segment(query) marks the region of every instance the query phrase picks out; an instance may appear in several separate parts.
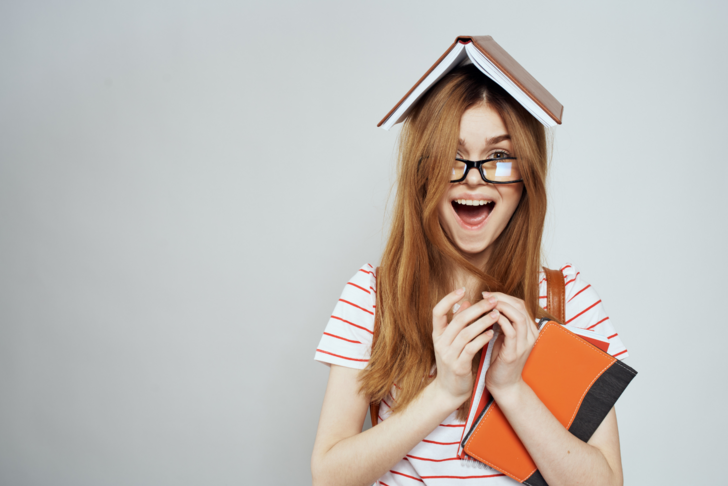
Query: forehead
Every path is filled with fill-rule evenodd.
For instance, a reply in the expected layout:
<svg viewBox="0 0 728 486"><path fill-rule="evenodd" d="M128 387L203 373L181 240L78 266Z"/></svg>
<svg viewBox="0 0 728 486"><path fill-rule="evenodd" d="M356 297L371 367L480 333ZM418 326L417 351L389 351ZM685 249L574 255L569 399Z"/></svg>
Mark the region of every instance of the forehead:
<svg viewBox="0 0 728 486"><path fill-rule="evenodd" d="M462 116L460 123L459 146L474 150L505 141L510 139L509 134L499 114L487 104L479 104L465 111Z"/></svg>

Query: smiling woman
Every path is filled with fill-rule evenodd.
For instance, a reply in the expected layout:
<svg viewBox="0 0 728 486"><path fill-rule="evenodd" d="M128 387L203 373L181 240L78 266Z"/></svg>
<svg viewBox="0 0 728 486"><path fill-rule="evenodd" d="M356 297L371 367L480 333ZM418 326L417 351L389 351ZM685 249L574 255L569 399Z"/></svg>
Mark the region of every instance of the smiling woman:
<svg viewBox="0 0 728 486"><path fill-rule="evenodd" d="M534 319L549 315L545 306L546 285L541 266L541 240L546 210L547 145L544 126L506 92L472 65L456 68L440 80L412 108L401 132L397 196L392 227L379 270L367 264L347 283L316 351L316 359L332 366L312 458L313 481L317 485L345 485L446 484L455 478L471 484L506 485L515 481L493 470L471 469L458 454L473 384L475 366L483 349L494 339L494 324L501 329L492 346L492 360L485 379L486 386L549 484L620 485L622 478L616 416L613 409L586 444L569 433L522 380L521 372L538 333ZM627 353L604 311L597 294L569 264L561 269L566 282L566 320L573 326L593 330L609 338L609 353L624 359ZM380 405L371 430L361 431L370 402Z"/></svg>

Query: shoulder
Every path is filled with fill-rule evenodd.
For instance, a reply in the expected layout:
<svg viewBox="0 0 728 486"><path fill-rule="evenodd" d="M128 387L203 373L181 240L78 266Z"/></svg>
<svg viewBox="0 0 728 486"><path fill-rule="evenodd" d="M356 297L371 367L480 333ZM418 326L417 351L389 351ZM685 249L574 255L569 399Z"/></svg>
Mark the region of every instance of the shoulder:
<svg viewBox="0 0 728 486"><path fill-rule="evenodd" d="M337 309L342 304L342 311L351 311L352 307L371 316L373 329L373 321L374 311L376 307L376 269L370 264L365 264L354 274L344 286L342 293L337 305Z"/></svg>
<svg viewBox="0 0 728 486"><path fill-rule="evenodd" d="M574 265L569 262L559 267L564 279L565 291L565 324L598 333L609 339L610 343L609 353L616 357L623 359L628 356L627 351L613 324L599 295L592 285L584 278L580 270ZM539 292L541 305L545 307L547 291L547 284L542 271L539 279L540 283Z"/></svg>
<svg viewBox="0 0 728 486"><path fill-rule="evenodd" d="M315 359L322 362L356 368L365 368L369 358L374 329L374 315L376 307L376 270L371 264L365 264L346 282L339 298L335 305L316 351Z"/></svg>
<svg viewBox="0 0 728 486"><path fill-rule="evenodd" d="M376 292L376 269L371 264L367 263L360 268L358 270L349 280L346 285L355 287L360 287L371 295Z"/></svg>

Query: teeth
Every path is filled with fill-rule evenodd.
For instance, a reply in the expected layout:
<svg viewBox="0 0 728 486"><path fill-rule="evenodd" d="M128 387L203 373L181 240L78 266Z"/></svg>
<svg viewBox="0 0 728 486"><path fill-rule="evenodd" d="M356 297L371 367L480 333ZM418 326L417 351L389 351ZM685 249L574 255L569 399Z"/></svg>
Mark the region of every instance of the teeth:
<svg viewBox="0 0 728 486"><path fill-rule="evenodd" d="M485 205L486 205L492 202L491 201L483 200L458 199L454 201L462 205L478 206Z"/></svg>

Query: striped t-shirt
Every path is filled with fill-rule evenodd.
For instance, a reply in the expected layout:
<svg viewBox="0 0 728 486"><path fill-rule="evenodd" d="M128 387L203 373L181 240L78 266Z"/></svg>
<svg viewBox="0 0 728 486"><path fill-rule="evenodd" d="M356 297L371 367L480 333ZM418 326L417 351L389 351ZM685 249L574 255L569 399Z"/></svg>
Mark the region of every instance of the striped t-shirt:
<svg viewBox="0 0 728 486"><path fill-rule="evenodd" d="M518 484L517 482L489 468L473 468L457 458L458 445L463 435L464 423L457 420L455 411L387 473L380 478L376 484L384 486L428 484L440 486L450 484L454 478L464 486L482 485L494 486ZM347 282L316 350L315 359L326 364L334 364L357 369L365 368L369 360L372 342L376 301L376 282L375 269L368 264L363 267ZM597 293L571 264L567 264L561 268L565 281L565 312L566 324L594 331L608 338L610 343L608 353L620 359L626 358L628 353L611 322ZM378 420L385 420L391 415L390 404L397 398L394 387L381 403ZM540 277L539 293L541 306L546 308L547 285L543 272Z"/></svg>

